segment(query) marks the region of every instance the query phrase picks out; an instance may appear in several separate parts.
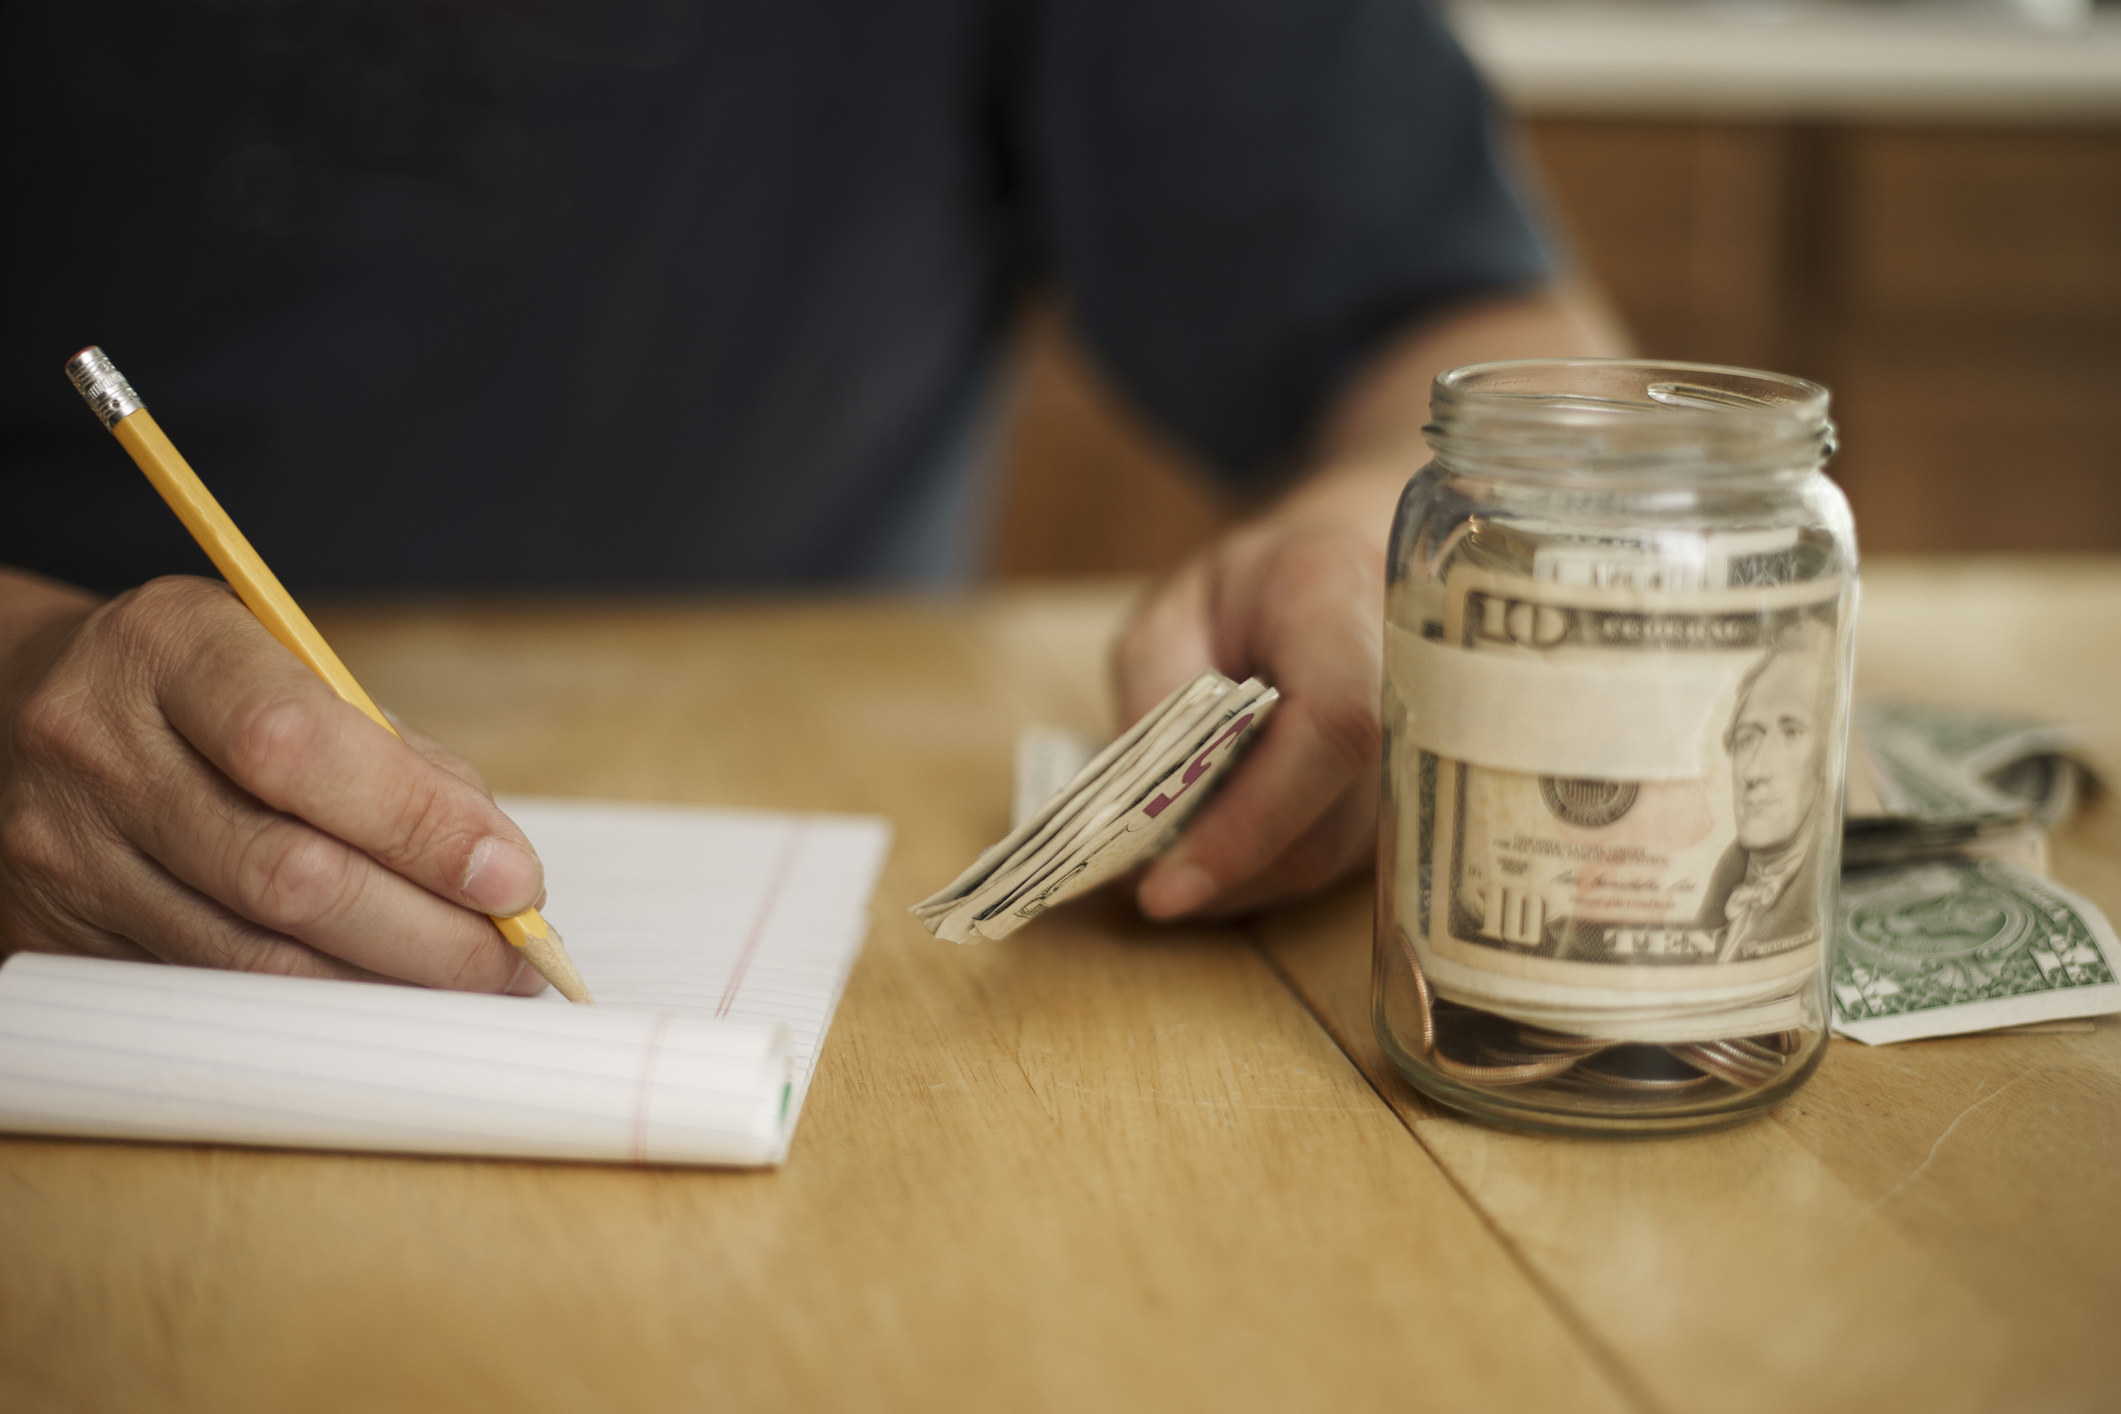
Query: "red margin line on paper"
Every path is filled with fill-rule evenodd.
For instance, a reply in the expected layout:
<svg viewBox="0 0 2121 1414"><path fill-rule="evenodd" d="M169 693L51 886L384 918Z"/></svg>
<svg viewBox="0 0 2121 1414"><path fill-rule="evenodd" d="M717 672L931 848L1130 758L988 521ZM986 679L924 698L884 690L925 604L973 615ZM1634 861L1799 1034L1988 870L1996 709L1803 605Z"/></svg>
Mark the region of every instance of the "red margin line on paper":
<svg viewBox="0 0 2121 1414"><path fill-rule="evenodd" d="M783 848L763 901L714 1013L717 1018L726 1016L741 987L750 964L792 873L806 836L806 822L799 819L792 824L788 842Z"/></svg>
<svg viewBox="0 0 2121 1414"><path fill-rule="evenodd" d="M672 1018L672 1013L664 1012L656 1016L647 1041L638 1085L633 1121L632 1160L637 1164L646 1163L647 1111L654 1077L665 1035Z"/></svg>

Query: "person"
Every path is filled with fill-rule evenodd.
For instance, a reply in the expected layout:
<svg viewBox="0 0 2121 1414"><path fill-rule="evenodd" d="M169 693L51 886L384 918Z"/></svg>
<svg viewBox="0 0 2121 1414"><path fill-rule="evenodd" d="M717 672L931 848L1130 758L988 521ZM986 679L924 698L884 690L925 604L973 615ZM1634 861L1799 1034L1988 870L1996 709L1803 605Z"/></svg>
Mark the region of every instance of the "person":
<svg viewBox="0 0 2121 1414"><path fill-rule="evenodd" d="M543 888L537 855L466 763L411 730L395 742L324 691L230 597L65 387L58 366L86 341L109 349L268 559L303 590L961 582L974 565L1002 339L1025 288L1049 282L1126 394L1264 509L1146 593L1114 649L1120 711L1131 718L1201 667L1272 676L1286 697L1264 740L1137 891L1153 918L1248 911L1323 885L1364 860L1375 835L1384 542L1438 370L1482 359L1621 351L1595 300L1560 276L1509 178L1476 76L1424 0L810 0L766 7L700 0L132 4L0 11L3 225L0 229L0 565L0 727L0 946L499 990L536 985L481 916L529 906Z"/></svg>
<svg viewBox="0 0 2121 1414"><path fill-rule="evenodd" d="M1727 960L1775 952L1818 935L1819 818L1826 777L1826 747L1830 736L1832 640L1824 626L1806 621L1785 630L1742 683L1725 743L1730 756L1736 838L1713 872L1702 911L1705 925L1727 929L1718 956Z"/></svg>

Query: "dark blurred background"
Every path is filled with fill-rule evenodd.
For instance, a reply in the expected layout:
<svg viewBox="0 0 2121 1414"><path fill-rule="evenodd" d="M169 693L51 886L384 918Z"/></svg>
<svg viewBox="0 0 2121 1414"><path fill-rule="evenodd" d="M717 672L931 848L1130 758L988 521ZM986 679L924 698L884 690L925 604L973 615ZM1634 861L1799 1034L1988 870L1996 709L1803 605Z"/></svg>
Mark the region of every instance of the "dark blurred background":
<svg viewBox="0 0 2121 1414"><path fill-rule="evenodd" d="M1577 263L1597 280L1646 355L1765 367L1817 378L1833 390L1843 449L1830 469L1851 497L1866 552L2121 549L2121 8L2058 0L1797 6L1668 0L1466 0L1454 11L1458 29L1516 121L1522 162ZM1178 452L1135 418L1080 355L1063 310L1043 303L1028 321L992 565L1000 578L1152 571L1176 562L1235 513Z"/></svg>

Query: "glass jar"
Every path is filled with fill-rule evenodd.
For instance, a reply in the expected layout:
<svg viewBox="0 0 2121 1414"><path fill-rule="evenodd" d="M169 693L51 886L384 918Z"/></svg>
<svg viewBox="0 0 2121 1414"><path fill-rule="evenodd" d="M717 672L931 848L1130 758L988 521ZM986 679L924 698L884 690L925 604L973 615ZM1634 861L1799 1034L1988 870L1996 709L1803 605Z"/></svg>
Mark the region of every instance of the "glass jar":
<svg viewBox="0 0 2121 1414"><path fill-rule="evenodd" d="M1373 978L1373 1021L1383 1049L1412 1084L1446 1106L1514 1125L1545 1130L1643 1132L1713 1128L1762 1113L1797 1089L1819 1062L1828 1033L1827 969L1837 881L1858 567L1847 501L1821 471L1833 444L1826 389L1795 377L1714 366L1623 359L1474 364L1437 378L1427 434L1435 457L1405 488L1393 531L1386 618L1385 769Z"/></svg>

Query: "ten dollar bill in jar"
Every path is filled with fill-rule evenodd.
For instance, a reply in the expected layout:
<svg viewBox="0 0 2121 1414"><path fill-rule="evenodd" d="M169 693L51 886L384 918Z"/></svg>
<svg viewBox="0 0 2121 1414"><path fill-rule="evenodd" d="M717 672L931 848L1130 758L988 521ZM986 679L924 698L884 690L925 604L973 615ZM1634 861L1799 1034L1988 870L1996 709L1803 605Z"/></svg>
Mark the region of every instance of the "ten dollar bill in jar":
<svg viewBox="0 0 2121 1414"><path fill-rule="evenodd" d="M1644 588L1630 576L1524 575L1462 565L1450 572L1439 603L1417 591L1396 596L1388 629L1387 724L1399 789L1419 793L1418 828L1399 828L1391 846L1399 917L1438 996L1553 1030L1620 1040L1668 1043L1760 1034L1799 1025L1805 983L1821 966L1838 845L1843 740L1838 684L1848 668L1842 579L1776 582L1771 558L1731 560L1689 588Z"/></svg>

